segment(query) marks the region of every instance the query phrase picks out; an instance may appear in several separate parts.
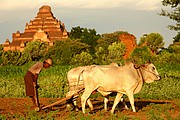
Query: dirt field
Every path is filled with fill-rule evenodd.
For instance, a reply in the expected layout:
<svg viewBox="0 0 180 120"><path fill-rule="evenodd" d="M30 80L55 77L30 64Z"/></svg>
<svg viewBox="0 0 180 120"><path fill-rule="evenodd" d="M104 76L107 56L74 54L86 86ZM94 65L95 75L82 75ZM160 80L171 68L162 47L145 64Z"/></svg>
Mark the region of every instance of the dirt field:
<svg viewBox="0 0 180 120"><path fill-rule="evenodd" d="M152 101L144 100L135 100L135 105L137 112L135 113L133 113L131 109L129 110L124 110L122 104L120 103L116 108L115 114L118 116L123 116L121 115L130 116L130 118L134 118L147 119L148 115L146 114L150 114L149 111L154 109L156 110L160 108L155 108L158 106L162 108L162 110L157 111L160 112L165 112L165 114L168 113L171 117L172 118L177 118L178 117L180 113L180 109L179 105L176 104L177 101L173 101L151 100ZM5 116L17 114L20 116L24 116L25 117L29 111L33 110L32 103L30 99L28 98L0 98L0 114L3 115L7 115ZM104 107L103 98L98 98L100 99L92 99L95 110L89 113L92 114L93 114L93 118L94 118L98 117L102 112L105 120L107 118L111 115L109 110L112 106L113 102L113 100L110 100L110 103L108 104L109 108L108 111L105 111L103 107ZM55 106L48 109L42 110L41 111L37 113L41 115L47 114L51 111L54 111L59 110L56 114L55 118L57 119L61 118L62 119L66 119L66 117L71 115L72 111L66 109L66 104L64 103ZM42 106L44 106L54 102L61 99L40 98L41 107ZM78 98L78 104L79 108L81 108L80 104L80 100ZM82 114L82 113L81 109L80 111L74 113L78 114ZM126 101L126 102L129 108L130 107L129 102L130 101ZM89 111L88 106L86 110ZM165 116L165 119L167 119L167 116ZM170 106L169 108L166 106ZM85 116L88 115L87 113ZM177 102L180 103L180 101Z"/></svg>

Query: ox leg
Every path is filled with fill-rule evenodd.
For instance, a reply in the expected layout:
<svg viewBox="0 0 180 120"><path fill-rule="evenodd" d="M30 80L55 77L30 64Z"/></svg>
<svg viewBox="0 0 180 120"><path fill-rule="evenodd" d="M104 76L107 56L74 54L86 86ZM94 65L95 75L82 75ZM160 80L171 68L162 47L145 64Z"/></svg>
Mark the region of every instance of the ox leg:
<svg viewBox="0 0 180 120"><path fill-rule="evenodd" d="M73 99L73 111L75 108L75 111L79 111L79 109L77 105L77 97L76 97L74 98Z"/></svg>
<svg viewBox="0 0 180 120"><path fill-rule="evenodd" d="M86 102L91 94L93 92L86 91L86 88L82 96L81 97L81 103L82 107L82 111L85 115L85 108Z"/></svg>
<svg viewBox="0 0 180 120"><path fill-rule="evenodd" d="M124 95L121 93L117 93L116 97L114 101L113 107L112 107L111 112L113 115L115 108L121 99L121 97Z"/></svg>
<svg viewBox="0 0 180 120"><path fill-rule="evenodd" d="M132 108L133 112L137 112L136 111L134 104L134 98L133 93L134 92L130 91L128 92L127 93L128 97Z"/></svg>
<svg viewBox="0 0 180 120"><path fill-rule="evenodd" d="M89 98L87 101L87 102L92 112L94 110L93 106Z"/></svg>
<svg viewBox="0 0 180 120"><path fill-rule="evenodd" d="M107 110L108 98L110 97L106 96L105 95L104 102L104 108L107 112Z"/></svg>
<svg viewBox="0 0 180 120"><path fill-rule="evenodd" d="M122 99L121 97L121 101L123 104L125 109L128 110L129 109L124 101L123 97Z"/></svg>
<svg viewBox="0 0 180 120"><path fill-rule="evenodd" d="M71 103L73 106L73 98L69 98L71 99L67 100L67 106L66 106L69 110L71 107ZM66 93L66 98L70 96L71 96L71 92L67 92L69 93Z"/></svg>
<svg viewBox="0 0 180 120"><path fill-rule="evenodd" d="M77 105L77 99L78 95L74 96L73 95L74 93L74 91L69 91L66 95L66 97L72 96L74 97L70 98L67 102L67 108L70 109L72 104L73 108L72 107L73 110L76 109L74 110L79 111L79 109Z"/></svg>

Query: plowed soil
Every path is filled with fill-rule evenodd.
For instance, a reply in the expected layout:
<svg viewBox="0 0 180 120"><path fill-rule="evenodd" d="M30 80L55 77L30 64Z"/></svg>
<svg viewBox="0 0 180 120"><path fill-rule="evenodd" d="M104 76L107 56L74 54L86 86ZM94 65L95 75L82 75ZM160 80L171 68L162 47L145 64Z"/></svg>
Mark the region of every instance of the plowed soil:
<svg viewBox="0 0 180 120"><path fill-rule="evenodd" d="M156 100L137 100L139 99L135 100L135 105L137 112L135 113L131 111L133 110L127 110L123 109L123 105L121 103L116 107L115 114L120 115L125 114L123 115L137 117L143 119L147 119L147 111L154 109L152 105L149 104L153 104L161 106L169 104L171 106L169 110L167 111L171 116L171 118L177 118L177 117L180 113L180 108L176 103L176 101L172 101ZM21 116L26 116L28 112L34 109L31 101L29 98L0 98L0 114L3 115L12 115L17 114ZM92 101L94 106L94 110L93 111L92 110L93 118L95 118L100 115L100 111L104 113L104 119L106 119L106 117L111 115L110 112L110 110L113 104L113 99L111 99L108 105L108 109L107 113L104 109L104 107L103 98L99 98L97 99L92 99ZM51 111L59 110L60 111L55 114L57 114L55 118L57 119L62 118L60 119L65 119L66 117L67 116L71 114L72 110L67 110L66 106L66 102L61 103L53 107L43 110L42 110L39 112L42 116L42 114L46 114ZM42 98L40 98L40 100L41 106L45 106L57 101L61 99ZM80 99L78 99L78 105L80 109L76 114L80 114L82 113L81 108ZM129 101L126 101L126 102L129 108L130 106ZM87 109L85 110L90 111L88 107L85 108Z"/></svg>

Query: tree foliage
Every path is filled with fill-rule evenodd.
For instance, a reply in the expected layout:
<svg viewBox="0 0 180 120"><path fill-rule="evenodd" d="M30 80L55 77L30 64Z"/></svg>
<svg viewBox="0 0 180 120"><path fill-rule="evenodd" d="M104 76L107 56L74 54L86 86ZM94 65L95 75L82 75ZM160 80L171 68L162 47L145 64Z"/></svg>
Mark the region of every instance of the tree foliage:
<svg viewBox="0 0 180 120"><path fill-rule="evenodd" d="M72 57L74 58L72 58L70 63L73 65L80 65L78 66L90 65L94 63L93 58L88 52L82 52L81 54L77 54Z"/></svg>
<svg viewBox="0 0 180 120"><path fill-rule="evenodd" d="M3 50L3 46L1 44L0 47L0 64L3 62L2 59Z"/></svg>
<svg viewBox="0 0 180 120"><path fill-rule="evenodd" d="M162 10L160 14L162 16L166 16L175 21L176 21L176 24L174 25L169 25L168 27L172 30L174 30L179 31L180 29L180 0L163 0L162 3L163 6L170 6L171 7L171 11L170 11L163 9Z"/></svg>
<svg viewBox="0 0 180 120"><path fill-rule="evenodd" d="M95 55L96 55L95 63L98 64L110 64L111 62L115 62L119 64L123 62L123 55L125 54L126 48L124 44L120 42L116 42L112 43L112 44L108 46L107 50L101 47L98 47L100 48L96 51Z"/></svg>
<svg viewBox="0 0 180 120"><path fill-rule="evenodd" d="M70 38L73 40L80 39L80 42L85 43L91 46L90 47L90 49L89 47L91 53L94 53L95 52L94 48L97 44L97 41L100 37L99 33L98 35L95 29L82 28L79 26L75 27L74 26L71 30L70 34Z"/></svg>
<svg viewBox="0 0 180 120"><path fill-rule="evenodd" d="M150 49L146 46L143 47L134 49L134 50L131 54L130 56L130 60L135 62L137 64L143 64L150 60L151 58L151 53Z"/></svg>
<svg viewBox="0 0 180 120"><path fill-rule="evenodd" d="M107 62L107 57L108 53L104 48L100 47L98 48L100 49L96 50L95 57L96 55L95 62L97 64L106 64Z"/></svg>
<svg viewBox="0 0 180 120"><path fill-rule="evenodd" d="M175 53L180 54L180 42L175 42L177 43L172 44L168 47L168 51L171 53Z"/></svg>
<svg viewBox="0 0 180 120"><path fill-rule="evenodd" d="M0 45L0 58L3 52L3 47L4 46Z"/></svg>
<svg viewBox="0 0 180 120"><path fill-rule="evenodd" d="M170 52L168 48L167 50L164 50L157 55L155 59L157 63L168 63L179 64L180 62L180 53L176 53L171 51L170 49Z"/></svg>
<svg viewBox="0 0 180 120"><path fill-rule="evenodd" d="M178 34L172 39L174 39L173 43L180 42L180 32L178 32Z"/></svg>
<svg viewBox="0 0 180 120"><path fill-rule="evenodd" d="M36 61L37 61L44 57L45 53L46 54L48 50L48 44L44 42L36 41L31 41L33 42L28 42L23 52L24 54L27 53L28 53L31 60Z"/></svg>
<svg viewBox="0 0 180 120"><path fill-rule="evenodd" d="M126 51L126 47L123 43L119 42L119 43L114 42L114 43L111 44L113 45L109 45L108 49L109 53L108 51L108 56L107 57L110 62L110 63L115 62L119 64L122 63L123 59L123 55L124 55Z"/></svg>
<svg viewBox="0 0 180 120"><path fill-rule="evenodd" d="M9 51L4 51L2 54L2 58L4 66L5 65L10 64L17 65L18 61L21 56L21 53L19 51L15 51L7 50Z"/></svg>
<svg viewBox="0 0 180 120"><path fill-rule="evenodd" d="M97 43L99 44L96 46L96 50L100 49L98 48L100 47L107 51L108 46L115 42L120 42L120 39L119 38L120 34L126 33L128 32L120 31L115 31L117 32L110 33L102 34L100 39L98 39Z"/></svg>
<svg viewBox="0 0 180 120"><path fill-rule="evenodd" d="M157 53L159 49L163 48L164 44L164 40L162 36L158 33L149 33L151 34L147 34L147 35L140 38L140 41L139 46L148 46L146 47L150 48L151 52L154 54L156 54Z"/></svg>
<svg viewBox="0 0 180 120"><path fill-rule="evenodd" d="M60 40L55 41L54 46L48 46L47 43L36 41L29 42L26 46L23 52L15 51L3 51L3 45L0 46L0 56L4 65L5 64L22 65L30 61L36 61L43 60L47 58L52 58L54 64L68 65L72 64L73 65L89 65L94 63L97 64L108 64L112 62L116 62L116 63L120 64L124 63L123 56L126 51L126 47L121 41L119 37L122 34L128 34L127 32L119 31L115 31L117 32L103 34L99 36L94 29L90 29L78 27L76 27L71 30L71 38ZM157 62L163 61L163 59L166 59L165 62L173 62L177 63L180 62L180 52L179 54L180 48L180 35L178 34L174 39L174 43L166 49L161 49L164 45L163 38L159 33L152 33L144 35L140 38L139 47L134 50L130 55L130 59L138 63L142 64L149 60L153 58ZM92 53L92 48L94 50ZM159 52L160 49L162 50Z"/></svg>
<svg viewBox="0 0 180 120"><path fill-rule="evenodd" d="M54 63L59 64L69 64L71 60L71 59L74 55L79 54L84 51L84 52L88 51L89 47L90 46L84 43L82 43L77 40L73 40L73 42L71 39L67 39L63 41L59 41L61 40L55 42L54 46L51 47L48 52L47 56L53 59L54 61Z"/></svg>

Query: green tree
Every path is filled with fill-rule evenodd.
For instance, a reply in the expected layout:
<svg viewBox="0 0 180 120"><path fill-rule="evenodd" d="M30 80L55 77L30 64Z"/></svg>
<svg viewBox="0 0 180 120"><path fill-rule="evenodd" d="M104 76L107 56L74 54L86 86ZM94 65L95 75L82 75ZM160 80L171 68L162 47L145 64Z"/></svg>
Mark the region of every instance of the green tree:
<svg viewBox="0 0 180 120"><path fill-rule="evenodd" d="M3 62L2 59L3 47L4 46L0 45L0 64Z"/></svg>
<svg viewBox="0 0 180 120"><path fill-rule="evenodd" d="M178 32L178 34L172 39L174 39L173 43L180 42L180 32Z"/></svg>
<svg viewBox="0 0 180 120"><path fill-rule="evenodd" d="M171 53L173 53L180 54L180 42L175 42L177 43L172 44L168 47L168 51Z"/></svg>
<svg viewBox="0 0 180 120"><path fill-rule="evenodd" d="M0 58L3 52L3 47L4 46L0 45Z"/></svg>
<svg viewBox="0 0 180 120"><path fill-rule="evenodd" d="M160 14L162 16L166 16L175 21L176 21L176 24L174 25L168 25L168 27L172 30L180 31L178 30L180 30L180 0L163 0L162 3L163 6L170 6L171 7L171 11L163 9L162 10Z"/></svg>
<svg viewBox="0 0 180 120"><path fill-rule="evenodd" d="M177 49L177 47L173 53L172 49L169 50L169 49L161 51L156 57L155 59L157 63L168 63L179 64L180 62L180 55L179 51L175 51L177 50L180 48Z"/></svg>
<svg viewBox="0 0 180 120"><path fill-rule="evenodd" d="M161 51L158 55L157 55L155 60L156 60L157 63L171 63L171 61L172 57L171 59L172 56L173 55L166 50Z"/></svg>
<svg viewBox="0 0 180 120"><path fill-rule="evenodd" d="M93 57L87 52L82 52L81 54L77 54L72 58L70 63L74 65L79 65L84 66L85 65L89 65L93 64L94 60L93 62Z"/></svg>
<svg viewBox="0 0 180 120"><path fill-rule="evenodd" d="M94 48L97 44L97 41L100 37L99 33L98 35L95 29L82 28L79 26L77 27L73 27L71 30L70 34L70 38L73 40L80 39L80 41L89 45L90 45L90 49L89 47L91 53L94 53L95 52Z"/></svg>
<svg viewBox="0 0 180 120"><path fill-rule="evenodd" d="M23 53L28 53L31 59L31 60L36 61L37 61L43 58L46 53L47 53L48 49L48 44L44 42L36 41L31 41L33 42L28 42L24 50L23 49Z"/></svg>
<svg viewBox="0 0 180 120"><path fill-rule="evenodd" d="M95 55L96 55L95 59L95 63L98 64L110 64L111 62L115 62L119 64L124 62L123 59L123 55L125 54L126 48L124 44L120 42L116 42L112 43L112 44L108 46L107 50L103 49L105 48L99 47L100 48L96 51Z"/></svg>
<svg viewBox="0 0 180 120"><path fill-rule="evenodd" d="M74 55L79 54L84 51L84 52L88 51L89 47L90 46L84 43L82 43L77 40L65 39L67 40L62 40L64 41L59 40L55 42L54 46L51 47L48 52L46 56L47 56L53 59L53 62L56 64L69 64L71 60L71 59Z"/></svg>
<svg viewBox="0 0 180 120"><path fill-rule="evenodd" d="M20 65L18 66L24 65L24 64L29 62L30 60L31 62L31 57L29 53L21 52L21 55L16 64L16 65Z"/></svg>
<svg viewBox="0 0 180 120"><path fill-rule="evenodd" d="M119 64L122 63L123 59L123 55L124 55L126 51L126 47L123 43L119 42L119 43L114 42L114 43L111 44L113 45L109 45L108 49L109 53L108 51L108 56L107 57L110 63L113 62L115 62Z"/></svg>
<svg viewBox="0 0 180 120"><path fill-rule="evenodd" d="M71 30L69 37L71 39L81 39L82 34L83 32L83 28L82 28L79 26L75 27L74 26Z"/></svg>
<svg viewBox="0 0 180 120"><path fill-rule="evenodd" d="M10 64L17 65L18 61L21 56L21 53L19 51L15 51L7 50L9 51L4 51L2 55L3 64L5 65Z"/></svg>
<svg viewBox="0 0 180 120"><path fill-rule="evenodd" d="M117 32L102 34L102 35L100 39L98 39L97 43L99 44L96 46L96 50L100 49L98 48L101 47L106 51L108 51L108 46L115 42L119 42L121 40L119 38L120 34L126 33L128 32L120 31L115 31Z"/></svg>
<svg viewBox="0 0 180 120"><path fill-rule="evenodd" d="M153 54L156 54L157 53L159 49L163 48L164 44L163 40L164 42L164 40L162 36L158 33L152 33L148 34L140 38L140 41L139 46L148 46L146 47L150 48L150 49Z"/></svg>
<svg viewBox="0 0 180 120"><path fill-rule="evenodd" d="M100 48L96 51L95 56L96 56L95 61L96 64L106 64L107 62L108 51L107 53L102 47L98 47Z"/></svg>
<svg viewBox="0 0 180 120"><path fill-rule="evenodd" d="M138 44L139 47L144 46L146 43L146 38L147 34L143 35L140 39L140 40Z"/></svg>
<svg viewBox="0 0 180 120"><path fill-rule="evenodd" d="M151 60L151 56L150 49L146 46L143 47L134 49L135 50L131 53L130 58L130 60L135 62L137 64L143 64L150 60Z"/></svg>

